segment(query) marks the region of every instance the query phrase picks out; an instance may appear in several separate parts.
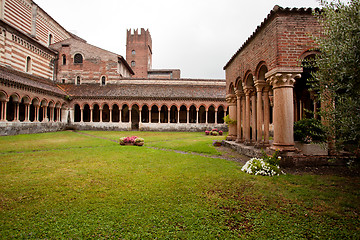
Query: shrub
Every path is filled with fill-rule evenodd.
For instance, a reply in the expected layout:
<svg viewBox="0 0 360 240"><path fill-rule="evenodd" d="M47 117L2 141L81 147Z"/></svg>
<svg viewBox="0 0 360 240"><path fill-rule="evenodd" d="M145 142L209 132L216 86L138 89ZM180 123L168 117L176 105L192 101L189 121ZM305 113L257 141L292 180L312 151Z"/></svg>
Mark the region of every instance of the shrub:
<svg viewBox="0 0 360 240"><path fill-rule="evenodd" d="M208 135L210 134L210 131L205 131L205 134Z"/></svg>
<svg viewBox="0 0 360 240"><path fill-rule="evenodd" d="M218 133L220 134L218 135L223 135L223 131L220 130Z"/></svg>
<svg viewBox="0 0 360 240"><path fill-rule="evenodd" d="M225 123L229 125L232 124L236 124L237 122L237 120L234 120L229 117L229 115L226 115L224 118Z"/></svg>
<svg viewBox="0 0 360 240"><path fill-rule="evenodd" d="M218 132L217 131L213 131L212 130L211 135L216 136L218 135Z"/></svg>
<svg viewBox="0 0 360 240"><path fill-rule="evenodd" d="M324 128L320 120L314 119L303 119L294 123L294 140L297 141L301 141L307 143L309 143L313 141L321 142L325 142L326 141L326 137L325 133Z"/></svg>

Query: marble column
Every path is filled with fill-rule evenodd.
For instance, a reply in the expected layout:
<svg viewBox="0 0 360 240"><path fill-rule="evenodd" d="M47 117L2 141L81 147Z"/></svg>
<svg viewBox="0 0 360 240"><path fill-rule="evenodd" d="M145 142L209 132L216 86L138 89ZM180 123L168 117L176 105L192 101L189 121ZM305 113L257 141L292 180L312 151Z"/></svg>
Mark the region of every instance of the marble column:
<svg viewBox="0 0 360 240"><path fill-rule="evenodd" d="M228 103L229 107L229 118L233 120L236 120L237 113L236 112L236 95L234 94L227 94L226 97L226 102ZM229 124L228 129L230 130L226 139L232 141L236 140L237 127L236 124Z"/></svg>
<svg viewBox="0 0 360 240"><path fill-rule="evenodd" d="M266 77L268 78L268 82L273 86L274 104L274 140L273 145L271 148L275 150L277 149L281 151L295 151L294 143L293 128L294 108L293 101L294 97L293 93L293 89L295 81L295 78L300 78L302 74L291 72L290 73L284 72L276 72L271 75Z"/></svg>
<svg viewBox="0 0 360 240"><path fill-rule="evenodd" d="M93 122L93 108L90 108L90 122Z"/></svg>
<svg viewBox="0 0 360 240"><path fill-rule="evenodd" d="M269 146L269 134L270 116L270 110L269 93L269 86L266 86L264 89L263 97L264 105L264 146Z"/></svg>
<svg viewBox="0 0 360 240"><path fill-rule="evenodd" d="M198 120L199 114L199 109L196 109L196 123L199 123L199 118Z"/></svg>
<svg viewBox="0 0 360 240"><path fill-rule="evenodd" d="M99 122L100 122L104 121L102 119L102 110L104 109L100 108L99 109L99 116L100 114L99 119L100 117Z"/></svg>
<svg viewBox="0 0 360 240"><path fill-rule="evenodd" d="M257 101L257 112L256 116L257 122L257 128L256 146L258 147L262 147L263 145L263 128L264 120L263 101L263 90L266 84L266 82L262 80L257 80L255 83L256 90L257 96L256 95Z"/></svg>
<svg viewBox="0 0 360 240"><path fill-rule="evenodd" d="M242 98L244 94L242 90L235 90L237 101L237 118L236 116L237 123L237 135L236 142L238 143L242 142L242 130L241 111L241 98Z"/></svg>
<svg viewBox="0 0 360 240"><path fill-rule="evenodd" d="M187 112L187 124L191 123L190 122L190 110L188 107Z"/></svg>
<svg viewBox="0 0 360 240"><path fill-rule="evenodd" d="M109 121L111 124L112 120L112 108L109 108Z"/></svg>
<svg viewBox="0 0 360 240"><path fill-rule="evenodd" d="M80 108L80 122L83 122L83 114L84 116L83 111L85 109L81 108Z"/></svg>
<svg viewBox="0 0 360 240"><path fill-rule="evenodd" d="M250 134L250 124L251 126L250 119L250 95L253 90L253 88L251 87L246 87L244 88L245 98L245 119L244 134L245 140L244 138L245 144L249 144L251 143Z"/></svg>
<svg viewBox="0 0 360 240"><path fill-rule="evenodd" d="M1 121L6 121L7 104L7 101L3 101L2 103L1 101L2 106L1 117Z"/></svg>

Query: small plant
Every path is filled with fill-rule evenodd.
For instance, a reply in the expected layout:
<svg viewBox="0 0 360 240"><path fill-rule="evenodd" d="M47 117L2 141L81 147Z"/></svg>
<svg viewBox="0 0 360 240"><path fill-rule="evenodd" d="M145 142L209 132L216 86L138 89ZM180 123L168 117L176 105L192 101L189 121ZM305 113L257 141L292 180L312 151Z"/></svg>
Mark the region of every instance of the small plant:
<svg viewBox="0 0 360 240"><path fill-rule="evenodd" d="M139 143L144 142L144 139L139 137L135 139L135 143Z"/></svg>
<svg viewBox="0 0 360 240"><path fill-rule="evenodd" d="M210 131L205 131L205 135L209 135L210 133Z"/></svg>
<svg viewBox="0 0 360 240"><path fill-rule="evenodd" d="M223 131L220 130L218 133L220 134L218 135L223 135Z"/></svg>
<svg viewBox="0 0 360 240"><path fill-rule="evenodd" d="M119 141L120 145L133 144L137 142L135 141L139 138L136 136L133 136L129 137L123 137L119 139ZM141 137L140 140L137 141L141 142L141 138L143 143L144 140Z"/></svg>
<svg viewBox="0 0 360 240"><path fill-rule="evenodd" d="M219 135L217 131L211 131L211 135L215 136Z"/></svg>
<svg viewBox="0 0 360 240"><path fill-rule="evenodd" d="M224 118L225 123L229 125L233 125L232 124L234 125L237 124L237 120L234 120L229 117L229 115L226 115Z"/></svg>
<svg viewBox="0 0 360 240"><path fill-rule="evenodd" d="M261 158L253 158L246 162L244 166L243 166L241 170L249 174L267 176L278 176L285 173L281 171L279 165L281 158L278 151L277 151L272 155L267 155L264 151L263 153L263 157Z"/></svg>
<svg viewBox="0 0 360 240"><path fill-rule="evenodd" d="M222 146L222 141L218 140L213 140L213 141L212 145L216 147L218 147Z"/></svg>

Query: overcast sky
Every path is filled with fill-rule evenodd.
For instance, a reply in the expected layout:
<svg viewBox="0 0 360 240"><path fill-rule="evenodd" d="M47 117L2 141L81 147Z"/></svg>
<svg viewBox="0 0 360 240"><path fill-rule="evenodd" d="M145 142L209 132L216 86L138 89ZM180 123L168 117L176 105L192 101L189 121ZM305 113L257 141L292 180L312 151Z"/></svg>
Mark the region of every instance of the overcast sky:
<svg viewBox="0 0 360 240"><path fill-rule="evenodd" d="M270 12L275 5L283 7L319 7L318 0L174 0L60 0L33 0L44 10L66 29L84 39L89 43L126 57L126 30L132 28L144 28L149 29L152 37L153 57L153 69L181 69L181 78L201 78L222 79L226 77L222 68Z"/></svg>

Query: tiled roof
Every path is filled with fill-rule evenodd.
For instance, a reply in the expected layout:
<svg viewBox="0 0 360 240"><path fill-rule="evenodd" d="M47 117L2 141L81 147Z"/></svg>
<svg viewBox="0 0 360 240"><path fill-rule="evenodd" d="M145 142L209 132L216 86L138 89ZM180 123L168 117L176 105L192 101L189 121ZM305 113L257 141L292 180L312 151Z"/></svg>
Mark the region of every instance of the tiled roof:
<svg viewBox="0 0 360 240"><path fill-rule="evenodd" d="M305 13L312 14L312 12L317 12L321 10L318 8L313 9L311 8L283 8L277 5L274 6L274 7L263 21L256 29L253 33L243 44L231 58L226 64L223 68L225 70L236 57L256 36L261 29L278 13Z"/></svg>
<svg viewBox="0 0 360 240"><path fill-rule="evenodd" d="M73 85L75 84L61 84L60 87L69 95L75 98L111 98L134 99L204 99L224 101L225 99L225 86L203 86L181 85L167 85L133 84L109 84L102 86L91 84Z"/></svg>
<svg viewBox="0 0 360 240"><path fill-rule="evenodd" d="M5 81L9 83L16 84L22 86L24 86L41 90L55 94L64 96L65 94L62 90L58 88L56 84L52 81L51 80L39 77L25 73L14 70L6 67L0 66L0 81Z"/></svg>

